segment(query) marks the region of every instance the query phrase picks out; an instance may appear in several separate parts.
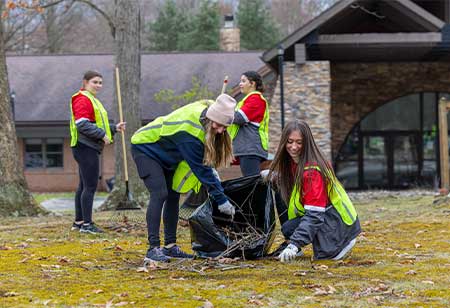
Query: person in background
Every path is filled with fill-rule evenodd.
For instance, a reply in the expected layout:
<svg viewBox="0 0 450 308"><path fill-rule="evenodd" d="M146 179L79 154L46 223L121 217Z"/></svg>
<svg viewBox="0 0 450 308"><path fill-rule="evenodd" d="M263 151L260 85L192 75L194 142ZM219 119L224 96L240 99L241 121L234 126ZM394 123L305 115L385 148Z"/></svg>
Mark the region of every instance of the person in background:
<svg viewBox="0 0 450 308"><path fill-rule="evenodd" d="M228 129L233 141L233 149L234 155L239 161L241 171L243 176L247 176L259 174L260 170L260 163L268 158L268 140L269 108L268 103L262 94L264 90L262 79L258 73L253 71L248 71L242 74L239 85L241 92L245 96L237 105L233 123Z"/></svg>
<svg viewBox="0 0 450 308"><path fill-rule="evenodd" d="M73 155L79 167L79 183L75 198L75 220L72 226L72 230L78 230L82 233L87 233L94 234L103 232L92 220L93 201L95 192L97 188L99 176L99 158L104 146L112 143L114 134L118 131L124 131L126 126L126 122L121 122L116 125L109 123L107 112L100 101L96 98L97 92L101 90L102 86L103 78L100 73L93 71L87 71L84 75L82 82L82 88L71 97L70 108L71 115L70 124L71 144Z"/></svg>
<svg viewBox="0 0 450 308"><path fill-rule="evenodd" d="M283 210L278 209L279 214L284 215L285 218L280 218L282 232L286 241L277 249L276 254L281 262L287 262L302 254L301 248L312 243L314 259L329 259L336 260L343 259L355 244L357 235L361 232L360 222L355 209L329 163L319 149L314 139L310 128L305 121L292 121L287 124L282 133L280 143L269 171L263 170L260 175L273 181L287 207Z"/></svg>
<svg viewBox="0 0 450 308"><path fill-rule="evenodd" d="M149 247L143 262L154 261L169 262L171 258L189 258L193 256L182 251L176 243L176 235L179 212L179 203L180 193L185 193L191 190L199 191L200 183L206 187L211 198L218 206L219 211L230 216L235 215L235 208L224 194L220 181L215 175L212 167L220 167L229 164L233 158L231 139L225 128L233 122L236 101L231 97L223 93L215 101L203 100L186 105L165 116L159 117L134 133L131 140L133 158L136 164L139 175L150 193L150 200L146 213ZM164 222L164 247L160 248L160 228L161 214Z"/></svg>

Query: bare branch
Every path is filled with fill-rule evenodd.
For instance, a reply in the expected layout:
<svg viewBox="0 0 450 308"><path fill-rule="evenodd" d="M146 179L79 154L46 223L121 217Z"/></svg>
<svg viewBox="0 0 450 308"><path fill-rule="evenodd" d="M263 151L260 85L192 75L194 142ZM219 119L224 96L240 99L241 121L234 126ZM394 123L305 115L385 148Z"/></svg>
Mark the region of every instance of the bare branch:
<svg viewBox="0 0 450 308"><path fill-rule="evenodd" d="M115 37L115 27L114 23L109 15L107 14L101 9L90 1L88 0L74 0L72 1L79 2L89 5L92 9L93 9L102 15L107 21L110 27L111 33L114 39ZM61 0L63 1L65 0Z"/></svg>

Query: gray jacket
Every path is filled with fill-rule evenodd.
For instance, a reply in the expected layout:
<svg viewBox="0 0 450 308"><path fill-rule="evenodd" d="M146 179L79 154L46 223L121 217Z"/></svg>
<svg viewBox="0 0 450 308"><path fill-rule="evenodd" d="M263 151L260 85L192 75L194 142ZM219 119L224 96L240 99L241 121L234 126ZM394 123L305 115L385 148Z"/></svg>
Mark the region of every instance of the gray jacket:
<svg viewBox="0 0 450 308"><path fill-rule="evenodd" d="M255 125L250 122L245 114L239 110L235 112L233 124L239 125L240 127L236 136L233 141L233 153L235 157L252 155L267 159L269 153L262 148L261 139L259 133L259 127Z"/></svg>
<svg viewBox="0 0 450 308"><path fill-rule="evenodd" d="M324 212L314 211L306 211L304 216L294 219L299 222L289 239L294 244L299 248L312 243L315 259L330 259L338 255L346 245L347 246L361 231L360 223L358 218L351 226L346 225L342 220L339 214L334 207L331 205L326 208ZM284 230L284 233L290 231Z"/></svg>
<svg viewBox="0 0 450 308"><path fill-rule="evenodd" d="M85 145L95 149L100 153L102 152L104 145L103 137L105 136L106 132L95 124L86 119L82 119L82 120L76 123L78 134L78 142L82 143ZM114 123L110 123L110 129L113 136L116 132L116 127Z"/></svg>

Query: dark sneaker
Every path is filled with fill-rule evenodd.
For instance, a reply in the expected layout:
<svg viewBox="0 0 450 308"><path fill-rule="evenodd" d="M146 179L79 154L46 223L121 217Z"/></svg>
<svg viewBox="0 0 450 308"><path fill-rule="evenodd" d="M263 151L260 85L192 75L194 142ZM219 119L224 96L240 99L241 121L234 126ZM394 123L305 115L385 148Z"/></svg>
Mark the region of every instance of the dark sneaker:
<svg viewBox="0 0 450 308"><path fill-rule="evenodd" d="M160 262L169 262L170 260L170 258L165 255L160 247L156 247L152 248L149 248L144 259L144 264L147 262L153 261Z"/></svg>
<svg viewBox="0 0 450 308"><path fill-rule="evenodd" d="M82 233L86 233L95 234L104 233L104 231L99 228L93 223L88 223L90 224L82 224L82 225L79 232Z"/></svg>
<svg viewBox="0 0 450 308"><path fill-rule="evenodd" d="M173 245L172 247L168 248L165 247L163 248L162 249L163 254L168 257L173 258L193 258L193 255L183 252L178 245Z"/></svg>
<svg viewBox="0 0 450 308"><path fill-rule="evenodd" d="M74 222L73 223L71 229L71 231L79 231L81 229L82 223L78 224Z"/></svg>

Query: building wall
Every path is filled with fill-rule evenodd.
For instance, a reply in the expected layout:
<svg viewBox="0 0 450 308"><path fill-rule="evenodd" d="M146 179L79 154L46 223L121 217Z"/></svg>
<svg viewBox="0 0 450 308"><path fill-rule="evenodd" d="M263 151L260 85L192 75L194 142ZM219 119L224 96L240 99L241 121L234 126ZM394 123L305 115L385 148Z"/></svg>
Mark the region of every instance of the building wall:
<svg viewBox="0 0 450 308"><path fill-rule="evenodd" d="M321 149L328 158L331 159L331 143L330 108L330 66L328 61L318 61L316 62L308 62L304 64L296 64L292 62L285 62L283 73L284 85L284 107L285 123L298 119L305 120L310 126L315 139ZM269 130L270 132L270 153L275 153L280 139L281 131L280 85L279 78L271 101Z"/></svg>
<svg viewBox="0 0 450 308"><path fill-rule="evenodd" d="M382 105L392 100L409 94L421 92L450 92L450 63L446 62L399 62L395 63L331 63L331 122L333 158L336 156L347 135L355 125L367 115Z"/></svg>
<svg viewBox="0 0 450 308"><path fill-rule="evenodd" d="M70 145L70 139L66 138L64 139L63 156L63 168L51 168L25 169L25 176L30 190L36 192L67 192L74 191L77 189L79 177L78 174L78 166L73 157ZM101 159L101 181L99 181L99 190L106 190L105 179L111 178L114 174L114 150L113 146L109 146L104 149ZM24 145L23 138L19 138L18 141L20 159L23 163L24 149Z"/></svg>

